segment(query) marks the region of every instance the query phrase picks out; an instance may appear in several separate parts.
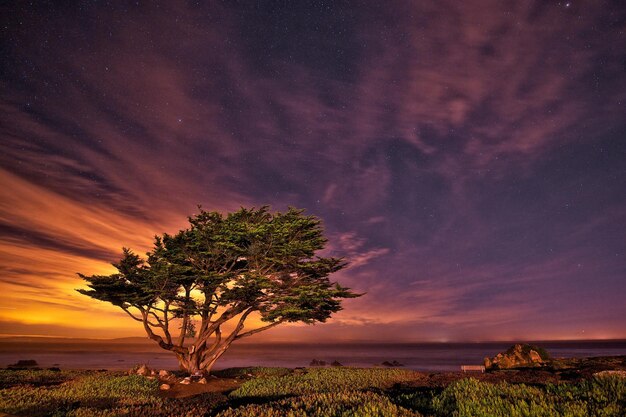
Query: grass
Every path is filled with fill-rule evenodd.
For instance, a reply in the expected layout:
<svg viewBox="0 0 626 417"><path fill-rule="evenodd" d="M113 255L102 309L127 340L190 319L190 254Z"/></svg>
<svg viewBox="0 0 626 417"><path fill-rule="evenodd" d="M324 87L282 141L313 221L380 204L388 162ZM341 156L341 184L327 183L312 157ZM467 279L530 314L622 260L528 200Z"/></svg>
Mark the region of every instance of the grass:
<svg viewBox="0 0 626 417"><path fill-rule="evenodd" d="M270 377L253 379L245 383L238 389L230 394L231 398L280 398L280 397L346 390L385 389L391 388L395 384L418 379L419 373L411 371L395 369L364 369L342 368L323 368L321 369L310 369L302 373L294 373L277 377Z"/></svg>
<svg viewBox="0 0 626 417"><path fill-rule="evenodd" d="M106 373L78 371L0 371L0 411L20 416L51 416L96 417L146 416L293 417L308 416L331 417L363 417L386 416L414 417L423 416L439 417L512 416L539 417L626 416L626 379L618 376L597 377L575 383L535 386L502 382L497 384L486 383L470 378L451 383L444 390L425 387L412 387L410 381L420 380L420 373L395 369L365 369L333 368L298 370L258 367L254 368L236 368L222 371L220 376L252 378L228 396L208 393L186 399L167 399L159 396L158 381L134 375L129 376L111 372Z"/></svg>

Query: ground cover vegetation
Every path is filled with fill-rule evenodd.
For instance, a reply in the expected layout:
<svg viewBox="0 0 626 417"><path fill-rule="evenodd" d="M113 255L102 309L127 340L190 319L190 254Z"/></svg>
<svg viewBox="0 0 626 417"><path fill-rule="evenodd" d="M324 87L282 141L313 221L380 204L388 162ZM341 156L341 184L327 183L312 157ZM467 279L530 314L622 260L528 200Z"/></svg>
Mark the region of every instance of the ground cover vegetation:
<svg viewBox="0 0 626 417"><path fill-rule="evenodd" d="M492 383L464 377L443 387L425 387L415 383L425 377L423 373L397 369L361 369L343 368L307 369L259 368L236 368L216 372L220 377L241 378L241 386L228 393L210 392L185 398L166 398L159 389L159 380L117 372L25 370L0 370L0 412L21 416L100 416L104 417L141 416L297 417L304 416L336 417L343 416L381 417L394 416L408 417L427 416L439 417L502 416L565 416L569 417L596 416L626 416L626 378L618 375L605 375L569 382L530 385L505 382Z"/></svg>

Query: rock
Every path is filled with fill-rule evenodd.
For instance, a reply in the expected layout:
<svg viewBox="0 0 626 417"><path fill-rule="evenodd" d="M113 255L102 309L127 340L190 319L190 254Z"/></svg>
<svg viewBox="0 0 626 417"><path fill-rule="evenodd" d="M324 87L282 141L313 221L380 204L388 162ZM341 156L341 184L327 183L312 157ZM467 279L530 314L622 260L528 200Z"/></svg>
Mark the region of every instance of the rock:
<svg viewBox="0 0 626 417"><path fill-rule="evenodd" d="M551 360L549 354L542 348L527 344L516 344L505 352L497 354L494 358L484 358L484 365L486 370L508 369L543 366Z"/></svg>
<svg viewBox="0 0 626 417"><path fill-rule="evenodd" d="M336 367L342 367L343 365L339 362L335 360L331 364L331 366Z"/></svg>
<svg viewBox="0 0 626 417"><path fill-rule="evenodd" d="M206 378L201 378L201 379L197 381L200 384L207 384L207 382Z"/></svg>
<svg viewBox="0 0 626 417"><path fill-rule="evenodd" d="M38 365L37 361L35 360L19 360L14 364L8 365L9 368L28 368L37 367Z"/></svg>
<svg viewBox="0 0 626 417"><path fill-rule="evenodd" d="M404 365L396 360L390 361L392 362L386 361L382 362L381 365L387 367L400 367L404 366Z"/></svg>
<svg viewBox="0 0 626 417"><path fill-rule="evenodd" d="M139 366L135 372L137 375L146 376L150 374L150 370L147 365L143 364Z"/></svg>
<svg viewBox="0 0 626 417"><path fill-rule="evenodd" d="M161 390L167 390L171 389L171 386L169 384L163 383L165 384L161 384L159 388Z"/></svg>
<svg viewBox="0 0 626 417"><path fill-rule="evenodd" d="M529 353L530 358L531 362L536 363L542 363L543 361L543 360L538 352L534 350L530 350Z"/></svg>
<svg viewBox="0 0 626 417"><path fill-rule="evenodd" d="M150 380L154 380L157 378L154 376L147 376L146 378Z"/></svg>
<svg viewBox="0 0 626 417"><path fill-rule="evenodd" d="M156 376L157 374L155 370L151 370L150 373L151 376Z"/></svg>
<svg viewBox="0 0 626 417"><path fill-rule="evenodd" d="M170 372L166 370L160 370L158 373L159 377L161 377L163 378L171 376L171 372Z"/></svg>
<svg viewBox="0 0 626 417"><path fill-rule="evenodd" d="M197 382L201 379L205 377L204 376L201 372L195 372L195 373L189 376L188 378L189 378L191 382Z"/></svg>
<svg viewBox="0 0 626 417"><path fill-rule="evenodd" d="M324 362L326 361L314 359L310 362L309 366L315 367L316 366L324 366L328 363Z"/></svg>
<svg viewBox="0 0 626 417"><path fill-rule="evenodd" d="M188 377L185 378L178 383L185 385L189 385L191 383L191 379Z"/></svg>

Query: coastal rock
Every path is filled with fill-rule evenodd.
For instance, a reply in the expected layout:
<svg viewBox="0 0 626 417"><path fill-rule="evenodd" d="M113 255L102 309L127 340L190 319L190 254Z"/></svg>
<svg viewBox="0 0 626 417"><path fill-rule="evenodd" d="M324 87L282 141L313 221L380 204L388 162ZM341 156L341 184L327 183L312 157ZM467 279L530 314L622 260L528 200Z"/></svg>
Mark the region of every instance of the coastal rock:
<svg viewBox="0 0 626 417"><path fill-rule="evenodd" d="M163 383L165 384L161 384L159 388L161 389L159 390L167 390L171 389L171 386L169 384Z"/></svg>
<svg viewBox="0 0 626 417"><path fill-rule="evenodd" d="M209 382L205 379L207 378L201 378L201 379L197 381L200 384L206 384Z"/></svg>
<svg viewBox="0 0 626 417"><path fill-rule="evenodd" d="M331 364L331 366L336 367L342 367L343 365L339 362L335 360Z"/></svg>
<svg viewBox="0 0 626 417"><path fill-rule="evenodd" d="M170 372L166 370L160 370L158 373L159 377L164 378L171 376L171 372Z"/></svg>
<svg viewBox="0 0 626 417"><path fill-rule="evenodd" d="M326 361L314 359L310 362L309 366L313 367L318 366L326 366Z"/></svg>
<svg viewBox="0 0 626 417"><path fill-rule="evenodd" d="M387 367L400 367L404 366L404 365L396 360L394 360L390 362L389 361L385 361L380 365Z"/></svg>
<svg viewBox="0 0 626 417"><path fill-rule="evenodd" d="M19 360L14 364L8 365L8 368L14 368L12 369L19 368L31 368L39 366L36 360Z"/></svg>
<svg viewBox="0 0 626 417"><path fill-rule="evenodd" d="M185 385L189 385L191 383L191 379L188 377L185 378L178 383Z"/></svg>
<svg viewBox="0 0 626 417"><path fill-rule="evenodd" d="M491 358L486 357L484 361L485 370L512 369L516 368L535 367L542 366L551 359L548 353L542 348L527 344L516 344L505 352L497 354L495 357Z"/></svg>
<svg viewBox="0 0 626 417"><path fill-rule="evenodd" d="M135 372L137 375L146 376L150 374L150 370L146 364L142 364L137 368Z"/></svg>

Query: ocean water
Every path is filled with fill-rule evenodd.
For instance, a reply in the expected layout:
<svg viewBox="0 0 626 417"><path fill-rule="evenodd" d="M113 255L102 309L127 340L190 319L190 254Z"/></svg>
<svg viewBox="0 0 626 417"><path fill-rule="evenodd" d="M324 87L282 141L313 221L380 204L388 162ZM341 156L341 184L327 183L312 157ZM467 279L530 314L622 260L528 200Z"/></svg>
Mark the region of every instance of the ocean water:
<svg viewBox="0 0 626 417"><path fill-rule="evenodd" d="M511 346L512 342L488 343L459 343L383 344L364 343L316 344L267 343L261 344L234 344L219 361L215 368L251 366L300 367L307 366L313 358L327 362L338 361L345 366L368 367L379 365L384 361L398 361L408 369L427 371L450 371L459 370L461 365L480 365L485 356L493 356ZM156 369L178 369L174 355L148 343L116 343L18 342L4 342L0 339L0 367L4 367L21 359L34 359L43 367L57 366L66 369L104 369L115 370L128 369L143 362ZM532 342L545 348L554 357L584 357L626 355L626 341L560 341L556 342Z"/></svg>

